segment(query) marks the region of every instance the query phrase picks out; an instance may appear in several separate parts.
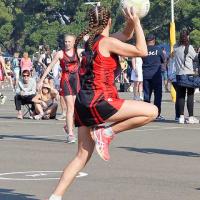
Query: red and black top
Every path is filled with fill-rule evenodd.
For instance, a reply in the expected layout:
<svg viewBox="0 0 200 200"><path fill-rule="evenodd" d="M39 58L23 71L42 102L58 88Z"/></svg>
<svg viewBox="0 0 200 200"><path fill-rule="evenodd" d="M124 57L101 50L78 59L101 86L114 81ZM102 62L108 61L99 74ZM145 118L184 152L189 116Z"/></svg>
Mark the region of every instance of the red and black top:
<svg viewBox="0 0 200 200"><path fill-rule="evenodd" d="M81 64L80 73L81 89L78 94L76 99L75 106L75 115L76 119L75 123L77 127L82 125L89 126L93 126L99 124L104 123L106 119L107 119L118 111L122 104L124 100L119 99L117 91L114 80L115 79L114 75L114 71L116 70L118 63L118 58L115 54L111 54L109 57L105 57L100 53L99 48L99 43L105 36L100 35L94 40L96 40L92 48L93 52L92 56L90 56L86 49L85 56L83 55ZM88 60L92 59L92 62L88 62Z"/></svg>
<svg viewBox="0 0 200 200"><path fill-rule="evenodd" d="M60 84L60 89L59 93L61 96L76 95L80 89L79 77L78 72L79 66L79 62L78 57L75 51L73 51L73 55L71 56L67 55L66 51L64 49L63 51L63 57L60 61L60 65L62 70L62 72Z"/></svg>
<svg viewBox="0 0 200 200"><path fill-rule="evenodd" d="M79 62L77 54L76 55L75 51L73 51L73 55L71 56L67 55L66 51L64 49L63 51L63 57L60 61L60 65L62 69L62 73L74 73L78 71L79 64L78 64Z"/></svg>

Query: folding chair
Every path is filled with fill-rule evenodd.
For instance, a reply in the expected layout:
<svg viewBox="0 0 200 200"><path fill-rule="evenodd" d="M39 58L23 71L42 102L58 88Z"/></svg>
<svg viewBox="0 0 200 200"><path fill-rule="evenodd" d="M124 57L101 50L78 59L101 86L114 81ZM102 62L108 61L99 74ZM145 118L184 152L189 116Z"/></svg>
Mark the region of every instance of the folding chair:
<svg viewBox="0 0 200 200"><path fill-rule="evenodd" d="M31 106L33 105L29 104L24 104L23 107L23 118L28 117L28 118L32 118L32 111L33 113L32 108Z"/></svg>

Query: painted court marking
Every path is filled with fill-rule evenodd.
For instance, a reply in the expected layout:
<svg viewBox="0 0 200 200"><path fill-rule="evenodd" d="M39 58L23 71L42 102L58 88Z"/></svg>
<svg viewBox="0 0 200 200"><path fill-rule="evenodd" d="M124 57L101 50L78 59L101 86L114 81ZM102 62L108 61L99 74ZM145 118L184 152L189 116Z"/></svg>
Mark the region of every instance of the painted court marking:
<svg viewBox="0 0 200 200"><path fill-rule="evenodd" d="M26 171L24 172L16 172L0 173L0 180L5 180L22 181L40 181L51 180L55 180L59 179L60 175L61 175L62 171ZM88 176L88 174L84 172L79 172L79 174L75 177L78 178L82 178Z"/></svg>

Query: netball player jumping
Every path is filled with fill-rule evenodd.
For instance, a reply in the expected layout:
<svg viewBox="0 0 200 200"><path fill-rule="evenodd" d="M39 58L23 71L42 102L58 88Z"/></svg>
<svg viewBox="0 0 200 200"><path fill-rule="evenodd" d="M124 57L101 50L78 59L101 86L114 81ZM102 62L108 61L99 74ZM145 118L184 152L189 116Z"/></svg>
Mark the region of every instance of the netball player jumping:
<svg viewBox="0 0 200 200"><path fill-rule="evenodd" d="M86 44L86 58L83 57L80 71L81 77L81 89L78 94L76 99L75 106L76 125L79 126L78 131L78 151L75 157L65 169L57 186L49 200L61 200L66 190L70 185L79 171L84 167L89 160L93 152L95 146L100 156L105 160L109 160L109 145L114 136L115 135L121 132L142 126L150 122L156 118L158 114L157 107L151 104L139 101L129 100L123 100L118 97L117 90L114 85L114 71L117 65L117 55L132 57L142 57L147 55L147 48L143 31L138 16L133 12L128 9L125 10L125 16L127 23L123 32L119 32L109 36L109 32L111 27L111 20L109 11L105 8L100 6L91 9L88 15L89 17L89 27L77 37L75 47L76 47L81 39L87 34L89 34L88 46ZM133 31L135 31L136 45L126 44L125 42L133 36ZM97 126L105 122L113 123L109 126ZM93 58L90 63L89 58Z"/></svg>

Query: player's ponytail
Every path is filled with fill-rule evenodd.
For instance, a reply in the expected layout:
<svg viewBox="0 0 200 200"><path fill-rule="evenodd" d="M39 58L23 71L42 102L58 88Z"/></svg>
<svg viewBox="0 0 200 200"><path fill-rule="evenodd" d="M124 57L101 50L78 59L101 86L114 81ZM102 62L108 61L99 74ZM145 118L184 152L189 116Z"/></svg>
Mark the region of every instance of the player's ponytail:
<svg viewBox="0 0 200 200"><path fill-rule="evenodd" d="M99 6L92 8L89 12L88 17L89 15L89 27L82 32L77 38L75 43L75 47L76 49L79 43L83 38L84 36L88 34L89 35L88 44L88 45L91 51L92 49L94 39L96 36L97 35L101 34L107 25L110 18L110 13L106 8L101 6Z"/></svg>

